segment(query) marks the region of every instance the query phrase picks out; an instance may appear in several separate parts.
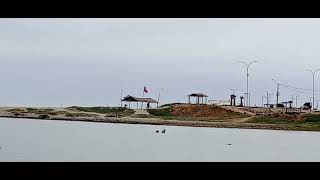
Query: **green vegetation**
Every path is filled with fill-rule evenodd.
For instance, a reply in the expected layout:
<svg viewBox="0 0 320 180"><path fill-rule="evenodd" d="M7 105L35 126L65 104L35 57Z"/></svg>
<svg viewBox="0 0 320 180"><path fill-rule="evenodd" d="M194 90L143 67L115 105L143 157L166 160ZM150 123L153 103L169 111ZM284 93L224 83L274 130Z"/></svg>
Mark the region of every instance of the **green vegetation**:
<svg viewBox="0 0 320 180"><path fill-rule="evenodd" d="M28 113L42 114L53 115L57 115L59 114L55 111L53 110L55 109L42 109L38 108L40 109L30 108L28 108L26 109Z"/></svg>
<svg viewBox="0 0 320 180"><path fill-rule="evenodd" d="M92 112L104 114L113 114L130 115L134 113L135 112L131 109L130 109L122 107L87 107L71 106L73 107L69 107L66 109L72 110L76 110L86 112Z"/></svg>
<svg viewBox="0 0 320 180"><path fill-rule="evenodd" d="M309 114L311 115L306 116L304 120L306 121L304 122L310 122L319 123L320 125L320 114L314 115L316 114L311 114L313 115Z"/></svg>
<svg viewBox="0 0 320 180"><path fill-rule="evenodd" d="M311 115L312 114L304 116L300 119L297 118L297 119L289 121L284 119L267 116L261 116L255 117L247 121L249 123L254 123L271 124L280 125L286 127L287 129L294 130L314 131L320 131L320 114L314 115L315 114Z"/></svg>
<svg viewBox="0 0 320 180"><path fill-rule="evenodd" d="M171 111L171 107L167 108L154 109L150 109L146 110L148 111L150 115L157 116L167 117L171 117L172 116Z"/></svg>
<svg viewBox="0 0 320 180"><path fill-rule="evenodd" d="M251 116L245 113L243 114L239 112L236 112L229 110L227 112L222 115L224 116L220 118L223 119L227 119L240 118L251 117Z"/></svg>
<svg viewBox="0 0 320 180"><path fill-rule="evenodd" d="M13 108L15 109L9 109L8 112L16 113L20 114L18 113L25 113L27 112L23 109L17 108Z"/></svg>
<svg viewBox="0 0 320 180"><path fill-rule="evenodd" d="M7 110L7 111L12 113L16 116L20 116L24 114L25 113L40 115L64 115L68 117L97 117L100 115L98 114L93 114L96 113L105 114L107 118L108 117L119 117L126 116L130 115L134 113L134 110L129 109L125 108L111 107L82 107L75 106L66 108L67 109L75 112L61 111L56 111L55 109L45 108L25 108L27 109L21 108L16 108ZM92 113L87 113L90 112Z"/></svg>
<svg viewBox="0 0 320 180"><path fill-rule="evenodd" d="M151 118L152 116L145 114L133 114L135 115L131 115L130 117L137 118Z"/></svg>
<svg viewBox="0 0 320 180"><path fill-rule="evenodd" d="M97 117L100 115L95 114L81 113L71 113L67 112L64 114L68 117Z"/></svg>
<svg viewBox="0 0 320 180"><path fill-rule="evenodd" d="M273 124L284 124L289 123L285 121L278 118L275 118L267 116L256 116L258 117L254 117L247 121L245 122L252 123L258 123Z"/></svg>
<svg viewBox="0 0 320 180"><path fill-rule="evenodd" d="M159 107L172 107L174 105L185 104L183 103L170 103L168 104L164 104Z"/></svg>

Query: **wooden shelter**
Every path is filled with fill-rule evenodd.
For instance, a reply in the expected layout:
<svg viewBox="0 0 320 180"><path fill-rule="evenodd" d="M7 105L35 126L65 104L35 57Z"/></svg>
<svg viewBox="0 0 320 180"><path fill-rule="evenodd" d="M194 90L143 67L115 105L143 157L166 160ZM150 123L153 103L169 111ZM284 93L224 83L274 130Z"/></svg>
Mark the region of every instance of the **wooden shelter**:
<svg viewBox="0 0 320 180"><path fill-rule="evenodd" d="M158 104L158 101L155 100L151 98L140 98L128 95L129 96L124 97L121 101L129 102L129 109L130 107L130 103L132 102L136 102L137 104L137 110L138 108L138 103L141 102L141 108L142 110L142 106L143 102L149 103L153 103Z"/></svg>
<svg viewBox="0 0 320 180"><path fill-rule="evenodd" d="M188 103L191 104L190 97L196 97L196 104L202 104L206 104L207 102L207 98L208 96L202 93L191 93L193 94L189 94L188 97ZM203 98L205 98L205 103L203 102ZM200 102L200 97L201 99L201 103Z"/></svg>

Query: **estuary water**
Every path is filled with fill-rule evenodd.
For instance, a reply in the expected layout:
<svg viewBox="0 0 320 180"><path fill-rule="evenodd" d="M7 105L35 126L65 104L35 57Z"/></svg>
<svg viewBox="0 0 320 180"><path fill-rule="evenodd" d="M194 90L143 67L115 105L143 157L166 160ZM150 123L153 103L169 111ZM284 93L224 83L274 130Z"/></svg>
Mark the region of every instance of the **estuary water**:
<svg viewBox="0 0 320 180"><path fill-rule="evenodd" d="M264 161L320 161L320 132L285 131L269 130L214 128L186 127L147 125L119 124L86 122L55 121L47 120L14 119L10 118L0 118L0 161L5 162L29 161L33 162L56 161L64 162L69 161L75 162L82 161L89 161L132 162L141 161L145 162L156 161L223 161L243 161L247 162ZM161 132L165 128L165 133Z"/></svg>

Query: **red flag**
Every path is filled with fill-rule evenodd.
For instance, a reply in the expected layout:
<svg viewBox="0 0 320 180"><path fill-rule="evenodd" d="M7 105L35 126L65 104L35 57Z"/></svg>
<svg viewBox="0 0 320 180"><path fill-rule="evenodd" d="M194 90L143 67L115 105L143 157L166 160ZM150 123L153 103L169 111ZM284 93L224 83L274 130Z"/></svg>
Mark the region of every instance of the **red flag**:
<svg viewBox="0 0 320 180"><path fill-rule="evenodd" d="M144 92L147 93L148 93L148 91L146 87L144 85Z"/></svg>

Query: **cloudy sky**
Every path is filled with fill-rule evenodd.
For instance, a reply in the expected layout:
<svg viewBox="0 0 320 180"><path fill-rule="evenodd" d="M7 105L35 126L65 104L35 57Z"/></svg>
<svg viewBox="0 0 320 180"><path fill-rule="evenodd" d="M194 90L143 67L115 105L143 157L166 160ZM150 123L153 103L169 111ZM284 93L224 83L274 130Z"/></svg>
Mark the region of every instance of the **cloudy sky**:
<svg viewBox="0 0 320 180"><path fill-rule="evenodd" d="M142 96L143 86L147 86L150 91L148 96L156 99L161 90L160 103L175 102L187 102L187 94L194 92L201 92L209 95L209 99L228 99L231 93L230 88L240 89L235 93L242 96L246 89L246 68L238 61L260 61L250 67L249 88L251 95L251 104L261 105L261 96L269 92L275 94L276 87L272 78L293 87L312 89L312 75L305 68L315 69L320 67L320 19L0 19L0 76L1 80L0 99L1 105L54 106L84 105L88 106L99 105L119 105L122 87L125 95ZM308 101L313 92L309 90L297 90L280 86L280 101L290 100L292 96L299 95L298 104ZM315 76L316 89L320 89L320 71ZM275 101L274 94L270 100ZM320 95L315 98L320 99Z"/></svg>

